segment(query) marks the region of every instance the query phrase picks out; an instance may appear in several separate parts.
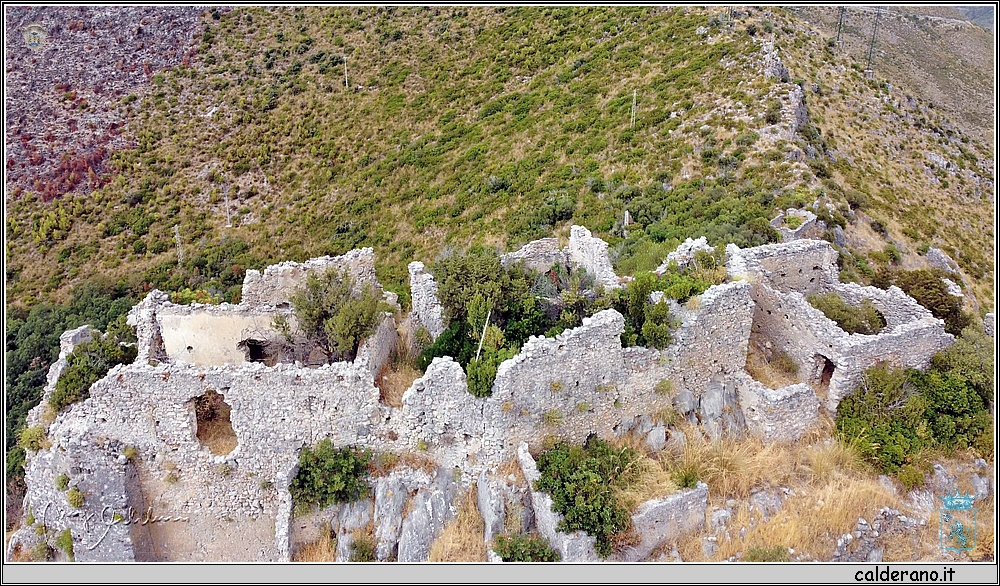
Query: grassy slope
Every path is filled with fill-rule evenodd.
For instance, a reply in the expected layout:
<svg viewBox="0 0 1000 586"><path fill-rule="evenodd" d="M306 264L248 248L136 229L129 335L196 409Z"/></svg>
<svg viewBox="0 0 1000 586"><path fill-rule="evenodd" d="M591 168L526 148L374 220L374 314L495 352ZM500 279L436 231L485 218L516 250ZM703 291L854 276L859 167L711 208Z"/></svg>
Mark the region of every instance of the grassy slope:
<svg viewBox="0 0 1000 586"><path fill-rule="evenodd" d="M899 241L950 246L970 275L984 282L992 277L992 232L984 214L992 209L992 184L982 187L982 201L968 198L969 186L925 176L915 146L960 154L957 163L978 164L985 153L973 143L938 144L934 134L891 122L878 84L864 85L848 59L828 52L787 14L752 10L750 18L696 35L712 14L699 9L268 9L248 8L205 19L206 33L194 66L158 74L149 94L120 104L138 148L114 156L118 176L90 197L66 198L47 208L27 198L13 205L8 221L9 248L8 293L14 300L42 294L57 298L92 271L117 275L141 291L143 283L170 289L205 286L235 294L243 269L280 260L341 253L357 246L375 246L381 280L405 295L407 261L432 258L446 247L478 243L514 247L533 238L562 233L571 221L586 224L611 242L621 273L652 268L680 239L705 234L715 243L756 244L763 239L746 225L791 204L825 198L839 204L847 187L867 192ZM786 94L790 86L759 75L759 41L744 29L773 20L776 40L793 76L819 83L825 93L806 97L809 110L831 148L850 156L830 165L832 180L820 180L805 163L784 160L789 144L755 140L769 98ZM178 269L173 227L179 227L185 264ZM941 117L918 104L931 128L945 127ZM634 220L625 239L619 223L626 207ZM630 123L633 90L638 97L635 127ZM351 90L344 89L345 54ZM949 205L924 207L943 198ZM906 151L886 153L892 144Z"/></svg>

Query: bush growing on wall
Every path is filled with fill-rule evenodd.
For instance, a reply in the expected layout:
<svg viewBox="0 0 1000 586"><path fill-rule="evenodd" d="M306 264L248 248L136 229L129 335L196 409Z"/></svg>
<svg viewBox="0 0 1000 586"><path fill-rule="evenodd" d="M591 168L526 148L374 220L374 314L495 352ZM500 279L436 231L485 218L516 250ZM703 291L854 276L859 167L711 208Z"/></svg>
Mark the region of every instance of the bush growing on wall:
<svg viewBox="0 0 1000 586"><path fill-rule="evenodd" d="M126 325L123 329L120 324L114 324L109 326L107 335L77 345L67 359L68 366L57 382L55 389L49 399L49 404L56 413L73 403L86 399L89 395L90 386L105 376L114 365L131 363L137 356L137 348L133 345L121 345L131 331ZM122 323L125 316L121 316Z"/></svg>
<svg viewBox="0 0 1000 586"><path fill-rule="evenodd" d="M836 322L839 327L849 334L859 333L869 335L877 334L885 327L886 323L882 315L868 299L863 300L861 304L857 306L848 305L837 293L810 295L807 299L811 305L822 312L828 318Z"/></svg>
<svg viewBox="0 0 1000 586"><path fill-rule="evenodd" d="M367 466L371 459L371 453L348 448L335 448L328 437L317 444L315 448L305 447L299 455L299 471L290 486L290 492L295 503L310 505L317 504L322 507L334 504L359 500L369 490L365 480L368 470Z"/></svg>
<svg viewBox="0 0 1000 586"><path fill-rule="evenodd" d="M372 334L382 314L393 309L384 303L373 285L366 283L358 294L354 294L354 283L350 275L335 269L329 269L321 274L308 274L305 285L296 290L291 299L300 328L305 335L320 345L331 359L336 356L346 360L353 360L359 346L364 338Z"/></svg>
<svg viewBox="0 0 1000 586"><path fill-rule="evenodd" d="M538 469L541 475L534 489L550 493L553 500L553 509L564 516L558 530L568 532L581 529L597 538L595 548L599 555L606 557L612 553L612 536L627 530L631 521L630 513L619 505L613 489L625 486L634 480L635 472L631 465L638 456L628 447L617 449L593 435L582 447L561 442L538 458Z"/></svg>

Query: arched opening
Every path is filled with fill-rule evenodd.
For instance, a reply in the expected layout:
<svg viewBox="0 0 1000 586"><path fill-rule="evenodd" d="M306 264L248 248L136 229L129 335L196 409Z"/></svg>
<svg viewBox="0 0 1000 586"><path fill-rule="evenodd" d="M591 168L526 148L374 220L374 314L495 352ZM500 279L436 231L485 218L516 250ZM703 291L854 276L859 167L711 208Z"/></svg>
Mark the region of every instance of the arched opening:
<svg viewBox="0 0 1000 586"><path fill-rule="evenodd" d="M814 375L812 379L814 383L813 385L819 395L825 396L829 388L829 386L835 371L835 365L832 360L822 355L818 354L814 358Z"/></svg>
<svg viewBox="0 0 1000 586"><path fill-rule="evenodd" d="M206 447L215 455L228 455L237 445L237 439L230 420L231 408L224 400L223 396L211 389L193 400L196 419L196 436L201 444Z"/></svg>

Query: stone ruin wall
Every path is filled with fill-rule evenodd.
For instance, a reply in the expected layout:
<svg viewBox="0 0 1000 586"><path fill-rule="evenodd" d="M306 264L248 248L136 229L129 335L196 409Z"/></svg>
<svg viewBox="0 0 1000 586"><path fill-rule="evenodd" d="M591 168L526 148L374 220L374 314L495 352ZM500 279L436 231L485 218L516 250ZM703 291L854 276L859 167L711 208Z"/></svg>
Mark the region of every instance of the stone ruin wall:
<svg viewBox="0 0 1000 586"><path fill-rule="evenodd" d="M164 303L156 308L156 315L165 354L171 361L181 361L201 366L232 364L239 364L247 360L247 355L239 346L242 341L249 339L264 341L280 335L272 329L273 319L278 316L288 319L293 329L296 323L292 309L279 309L269 306L252 308L241 304L203 305L199 304L183 305Z"/></svg>
<svg viewBox="0 0 1000 586"><path fill-rule="evenodd" d="M336 257L327 256L311 259L303 263L287 262L269 266L263 272L252 270L246 270L242 291L241 305L253 308L264 306L289 307L288 300L294 290L305 282L308 274L321 273L329 269L342 270L352 277L357 291L366 283L378 287L374 267L374 252L372 248L360 248Z"/></svg>
<svg viewBox="0 0 1000 586"><path fill-rule="evenodd" d="M815 418L817 398L802 385L772 391L751 380L744 370L751 327L761 330L803 362L824 351L838 366L831 388L842 385L867 362L900 352L900 358L913 357L914 335L932 333L941 327L936 320L909 321L894 327L890 335L854 337L845 344L846 335L796 293L782 294L746 270L739 281L714 286L676 313L682 318L671 345L663 351L621 347L624 318L614 310L602 311L555 338L530 338L518 355L500 365L491 396L481 400L468 393L464 370L451 358L437 358L404 394L400 410L382 404L374 379L396 342L394 322L388 315L352 363L340 362L316 368L241 362L219 366L200 366L169 357L154 367L143 361L115 368L91 389L91 397L60 415L48 431L55 445L72 450L105 438L136 447L149 474L165 476L169 465L177 465L178 485L163 485L165 514L274 521L271 543L251 559L287 559L290 549L291 500L288 490L301 448L329 437L338 446L354 445L380 451L423 453L443 469L452 469L466 483L514 456L519 443L538 447L548 435L581 443L590 433L622 435L651 413L670 407L706 427L712 437L747 429L767 439L795 439ZM232 407L231 421L238 445L229 455L215 456L198 441L193 399L212 389ZM130 321L138 328L141 356L157 356L156 341L170 339L161 335L162 317L183 313L155 291L134 309ZM790 274L771 258L758 261L750 254L733 264L765 268L780 279ZM810 245L805 250L818 275L830 275L819 260L831 257L818 246ZM654 390L661 380L671 380L673 391L661 395ZM922 343L928 351L941 345L941 336ZM184 310L206 315L223 309L191 308ZM34 457L28 467L45 467L45 460ZM270 303L260 309L265 315L276 310Z"/></svg>
<svg viewBox="0 0 1000 586"><path fill-rule="evenodd" d="M834 365L825 398L825 407L833 412L841 399L853 391L865 370L879 362L888 362L898 367L926 368L934 354L948 347L955 339L944 331L943 322L934 318L928 311L896 287L885 290L832 280L836 273L836 253L826 241L797 241L789 244L772 245L744 250L731 246L727 250L732 261L728 267L729 275L753 281L752 295L754 302L753 334L789 355L799 367L798 376L802 383L820 384L827 359ZM857 305L868 298L886 319L886 327L876 335L848 334L807 301L805 293L836 293L850 305Z"/></svg>

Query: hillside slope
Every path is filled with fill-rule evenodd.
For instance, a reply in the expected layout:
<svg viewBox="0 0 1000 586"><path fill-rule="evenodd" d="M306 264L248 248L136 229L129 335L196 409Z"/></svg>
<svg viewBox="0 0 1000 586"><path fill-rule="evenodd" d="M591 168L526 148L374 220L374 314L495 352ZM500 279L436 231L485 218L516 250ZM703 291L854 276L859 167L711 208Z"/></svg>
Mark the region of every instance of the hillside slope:
<svg viewBox="0 0 1000 586"><path fill-rule="evenodd" d="M27 191L14 200L8 220L9 249L8 292L14 300L48 291L63 299L69 287L91 272L118 274L133 290L207 288L233 298L245 268L372 245L386 268L381 280L405 295L405 263L476 242L514 247L535 237L560 233L570 221L585 224L613 243L622 272L653 268L683 238L704 235L714 242L760 243L773 238L765 224L779 209L823 198L844 205L842 182L851 169L828 179L823 156L810 158L830 147L829 165L846 145L831 146L849 114L875 120L893 105L878 82L863 83L851 58L825 50L817 36L791 14L754 9L729 24L724 13L691 9L248 9L202 15L204 30L193 61L153 76L151 90L134 101L127 95L114 105L135 148L114 153L107 185L86 196L67 196L45 205ZM977 240L919 227L930 218L899 219L915 241L950 246L974 279L989 279L993 233L983 225L992 204L991 164L984 148L919 101L906 100L905 108L918 109L934 151L974 171L943 191L939 176L925 176L925 158L887 162L885 153L855 148L838 165L862 171L852 185L888 206L887 215L910 215L930 193L948 193L956 211L951 221L973 229ZM805 108L818 123L803 120L794 77L783 80L764 73L782 58L795 75L823 72L827 97L806 91ZM888 124L875 129L848 123L859 139L907 144L921 129ZM913 174L907 185L870 184L874 168L886 177ZM778 51L764 54L760 48L773 40ZM822 141L809 128L830 129ZM626 208L632 225L622 231Z"/></svg>

